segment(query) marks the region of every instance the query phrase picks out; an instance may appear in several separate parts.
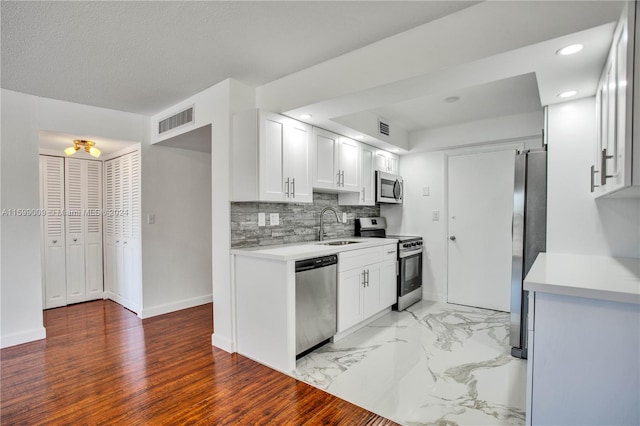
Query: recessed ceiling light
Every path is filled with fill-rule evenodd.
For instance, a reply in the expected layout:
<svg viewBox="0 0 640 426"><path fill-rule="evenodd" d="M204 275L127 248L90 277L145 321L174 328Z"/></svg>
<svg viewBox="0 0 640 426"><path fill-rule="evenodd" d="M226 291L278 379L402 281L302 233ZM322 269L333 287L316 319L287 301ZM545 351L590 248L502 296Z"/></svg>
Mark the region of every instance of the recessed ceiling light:
<svg viewBox="0 0 640 426"><path fill-rule="evenodd" d="M577 94L577 91L573 90L569 91L563 92L559 94L558 93L558 97L562 98L566 98L571 97Z"/></svg>
<svg viewBox="0 0 640 426"><path fill-rule="evenodd" d="M302 119L309 119L313 116L310 114L301 114L300 117Z"/></svg>
<svg viewBox="0 0 640 426"><path fill-rule="evenodd" d="M357 134L356 139L361 140L365 139L364 138L364 136L362 135L358 135Z"/></svg>
<svg viewBox="0 0 640 426"><path fill-rule="evenodd" d="M581 44L572 44L574 45L570 45L558 50L556 54L565 56L567 55L571 55L577 53L582 50L584 46Z"/></svg>
<svg viewBox="0 0 640 426"><path fill-rule="evenodd" d="M450 96L452 97L445 98L444 101L448 103L452 103L456 102L460 100L460 97L456 96Z"/></svg>

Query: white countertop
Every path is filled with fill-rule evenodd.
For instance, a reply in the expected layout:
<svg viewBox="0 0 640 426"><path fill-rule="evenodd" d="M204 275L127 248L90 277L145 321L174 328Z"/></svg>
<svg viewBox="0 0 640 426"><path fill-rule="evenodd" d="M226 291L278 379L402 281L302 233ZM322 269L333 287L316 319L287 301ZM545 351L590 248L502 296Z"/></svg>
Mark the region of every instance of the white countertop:
<svg viewBox="0 0 640 426"><path fill-rule="evenodd" d="M231 249L231 255L264 258L283 261L306 259L321 256L335 254L341 252L366 248L389 244L397 244L397 240L388 238L373 238L349 237L322 241L326 242L347 240L354 241L358 243L342 245L324 245L317 241L294 244L266 246L257 247L242 249Z"/></svg>
<svg viewBox="0 0 640 426"><path fill-rule="evenodd" d="M567 254L545 253L540 253L524 280L524 286L525 290L596 299L627 303L640 304L640 259Z"/></svg>

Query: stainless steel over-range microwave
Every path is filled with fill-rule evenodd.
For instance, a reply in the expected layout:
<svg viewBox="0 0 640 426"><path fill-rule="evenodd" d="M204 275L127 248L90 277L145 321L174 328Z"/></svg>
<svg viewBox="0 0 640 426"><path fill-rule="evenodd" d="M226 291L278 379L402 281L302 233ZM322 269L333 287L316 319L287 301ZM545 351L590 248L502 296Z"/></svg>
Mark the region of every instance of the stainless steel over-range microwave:
<svg viewBox="0 0 640 426"><path fill-rule="evenodd" d="M400 176L379 171L376 171L376 203L385 203L402 204L403 200L403 180Z"/></svg>

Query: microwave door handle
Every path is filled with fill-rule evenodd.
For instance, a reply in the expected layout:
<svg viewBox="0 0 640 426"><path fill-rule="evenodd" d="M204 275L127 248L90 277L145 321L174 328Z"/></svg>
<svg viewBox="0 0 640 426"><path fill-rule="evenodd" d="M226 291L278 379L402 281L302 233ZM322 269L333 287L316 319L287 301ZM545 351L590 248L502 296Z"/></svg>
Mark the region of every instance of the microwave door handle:
<svg viewBox="0 0 640 426"><path fill-rule="evenodd" d="M396 180L394 184L393 194L395 199L398 200L401 198L402 194L402 186L398 179Z"/></svg>

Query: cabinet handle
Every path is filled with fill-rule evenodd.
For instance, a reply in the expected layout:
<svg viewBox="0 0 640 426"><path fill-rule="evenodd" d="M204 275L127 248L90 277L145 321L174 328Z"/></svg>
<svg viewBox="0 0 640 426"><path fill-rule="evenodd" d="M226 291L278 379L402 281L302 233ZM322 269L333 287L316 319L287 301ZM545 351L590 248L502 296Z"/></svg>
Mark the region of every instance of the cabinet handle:
<svg viewBox="0 0 640 426"><path fill-rule="evenodd" d="M366 274L364 269L362 272L362 281L363 287L366 287Z"/></svg>
<svg viewBox="0 0 640 426"><path fill-rule="evenodd" d="M366 188L364 186L362 189L362 201L365 202L365 192Z"/></svg>
<svg viewBox="0 0 640 426"><path fill-rule="evenodd" d="M127 244L127 241L122 242L125 244Z"/></svg>
<svg viewBox="0 0 640 426"><path fill-rule="evenodd" d="M338 170L337 175L337 186L340 186L341 184L341 174L340 170Z"/></svg>
<svg viewBox="0 0 640 426"><path fill-rule="evenodd" d="M387 254L391 254L395 253L395 250L387 250Z"/></svg>
<svg viewBox="0 0 640 426"><path fill-rule="evenodd" d="M119 243L121 241L117 240L116 239L116 243Z"/></svg>
<svg viewBox="0 0 640 426"><path fill-rule="evenodd" d="M600 185L595 185L595 176L593 176L597 173L599 173L599 171L595 170L595 166L593 164L591 167L590 192L593 193L595 188L600 187Z"/></svg>
<svg viewBox="0 0 640 426"><path fill-rule="evenodd" d="M341 186L344 187L344 171L341 171Z"/></svg>
<svg viewBox="0 0 640 426"><path fill-rule="evenodd" d="M285 193L287 198L289 198L290 190L290 180L291 179L287 178L285 183L286 187L286 189Z"/></svg>
<svg viewBox="0 0 640 426"><path fill-rule="evenodd" d="M367 286L368 288L370 283L369 280L369 270L366 270L366 278Z"/></svg>
<svg viewBox="0 0 640 426"><path fill-rule="evenodd" d="M295 198L295 178L292 178L292 197Z"/></svg>
<svg viewBox="0 0 640 426"><path fill-rule="evenodd" d="M601 186L607 185L606 184L606 182L607 178L611 178L615 176L612 175L608 175L607 172L607 160L613 158L613 156L609 155L607 155L607 150L606 148L602 150L601 159Z"/></svg>

